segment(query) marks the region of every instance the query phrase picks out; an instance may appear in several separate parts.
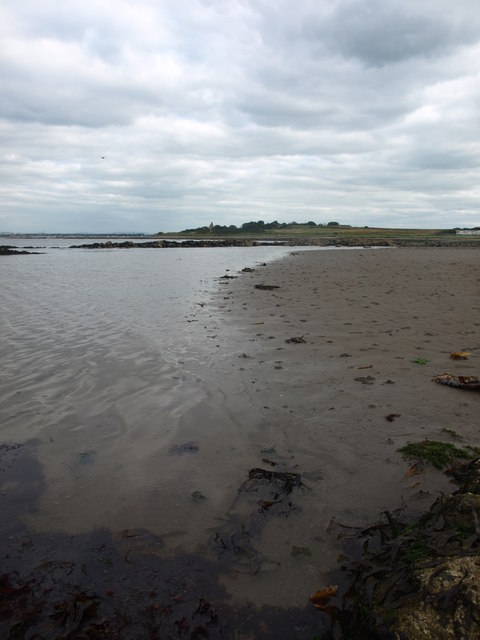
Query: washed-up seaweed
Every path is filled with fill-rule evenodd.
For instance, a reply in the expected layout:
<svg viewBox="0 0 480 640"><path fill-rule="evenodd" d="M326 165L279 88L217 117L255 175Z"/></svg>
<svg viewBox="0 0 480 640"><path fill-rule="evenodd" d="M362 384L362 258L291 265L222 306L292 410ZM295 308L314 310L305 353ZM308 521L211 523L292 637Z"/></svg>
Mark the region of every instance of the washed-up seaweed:
<svg viewBox="0 0 480 640"><path fill-rule="evenodd" d="M238 489L237 497L229 511L227 524L220 530L215 532L214 542L219 555L223 560L228 560L252 573L268 570L277 567L279 562L258 551L255 546L255 538L259 536L272 516L287 518L299 508L293 503L292 496L294 490L306 490L300 474L288 471L282 472L259 468L253 468L248 472L248 476Z"/></svg>
<svg viewBox="0 0 480 640"><path fill-rule="evenodd" d="M281 288L277 285L257 284L253 286L255 289L268 291L277 289Z"/></svg>
<svg viewBox="0 0 480 640"><path fill-rule="evenodd" d="M450 638L472 639L480 637L479 583L480 573L479 559L480 543L480 460L476 459L453 467L446 472L460 485L455 493L440 496L423 516L415 522L407 523L389 512L384 512L380 521L361 531L358 538L364 551L359 558L347 562L343 567L343 574L350 576L341 602L334 591L320 590L320 609L332 619L332 637L339 637L374 640L386 638L415 640L430 637L439 640Z"/></svg>

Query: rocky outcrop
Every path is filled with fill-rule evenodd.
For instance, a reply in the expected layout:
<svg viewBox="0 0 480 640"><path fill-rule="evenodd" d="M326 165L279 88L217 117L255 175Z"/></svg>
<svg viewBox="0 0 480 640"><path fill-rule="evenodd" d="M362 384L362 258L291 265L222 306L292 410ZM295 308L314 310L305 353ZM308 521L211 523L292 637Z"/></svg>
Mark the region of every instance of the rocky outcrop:
<svg viewBox="0 0 480 640"><path fill-rule="evenodd" d="M130 240L119 242L108 241L77 245L73 245L69 248L96 249L103 249L182 248L240 247L261 246L285 246L294 247L298 246L341 247L438 247L446 246L465 247L480 246L479 244L468 240L455 240L390 238L382 239L354 237L350 238L333 237L325 238L305 237L307 238L287 238L279 240L263 240L248 238L241 239L237 238L227 238L214 240L202 239L187 239L182 241L172 240L155 240L144 242L134 242Z"/></svg>
<svg viewBox="0 0 480 640"><path fill-rule="evenodd" d="M0 255L25 255L37 253L38 252L34 252L23 250L19 250L17 247L8 245L0 245Z"/></svg>
<svg viewBox="0 0 480 640"><path fill-rule="evenodd" d="M135 242L131 241L117 242L97 242L89 244L75 245L71 245L70 248L95 249L126 249L137 248L141 249L158 248L187 248L210 247L242 247L255 246L261 244L251 239L225 239L221 240L187 240L183 241L157 240L145 242Z"/></svg>

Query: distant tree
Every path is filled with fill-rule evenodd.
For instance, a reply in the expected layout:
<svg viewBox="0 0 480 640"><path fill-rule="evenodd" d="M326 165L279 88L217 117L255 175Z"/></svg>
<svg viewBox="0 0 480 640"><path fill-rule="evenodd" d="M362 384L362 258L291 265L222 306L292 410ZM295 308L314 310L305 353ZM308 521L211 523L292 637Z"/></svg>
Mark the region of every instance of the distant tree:
<svg viewBox="0 0 480 640"><path fill-rule="evenodd" d="M267 230L275 229L279 227L279 224L276 220L270 223L266 223L264 227Z"/></svg>
<svg viewBox="0 0 480 640"><path fill-rule="evenodd" d="M339 227L340 225L339 223L335 221L330 221L332 222L328 222L327 226L330 227Z"/></svg>
<svg viewBox="0 0 480 640"><path fill-rule="evenodd" d="M256 222L253 221L242 224L242 228L241 226L242 231L251 232L259 232L264 231L265 227L265 225L264 221L260 220Z"/></svg>
<svg viewBox="0 0 480 640"><path fill-rule="evenodd" d="M315 227L317 226L315 222L313 221L308 221L306 224L306 225L311 227Z"/></svg>

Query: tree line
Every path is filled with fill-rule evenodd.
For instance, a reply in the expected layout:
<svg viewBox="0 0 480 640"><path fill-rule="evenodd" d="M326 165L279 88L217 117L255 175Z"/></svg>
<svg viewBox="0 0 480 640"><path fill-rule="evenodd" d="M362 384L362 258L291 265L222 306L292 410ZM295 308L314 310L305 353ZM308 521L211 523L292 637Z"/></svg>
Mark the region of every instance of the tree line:
<svg viewBox="0 0 480 640"><path fill-rule="evenodd" d="M206 234L208 233L221 235L243 233L259 233L267 231L283 229L288 229L300 226L313 228L316 227L345 227L350 225L340 225L340 223L333 221L325 224L321 223L318 224L312 221L301 223L294 222L282 223L275 221L266 223L262 220L257 221L252 221L244 223L239 227L235 225L215 225L212 223L208 226L204 226L190 229L186 229L180 232L184 234Z"/></svg>

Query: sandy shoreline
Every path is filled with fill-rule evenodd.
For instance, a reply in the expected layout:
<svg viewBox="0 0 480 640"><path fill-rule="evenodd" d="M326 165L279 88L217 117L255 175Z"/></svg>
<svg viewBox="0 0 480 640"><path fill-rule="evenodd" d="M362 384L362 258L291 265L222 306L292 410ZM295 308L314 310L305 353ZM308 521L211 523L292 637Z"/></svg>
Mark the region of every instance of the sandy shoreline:
<svg viewBox="0 0 480 640"><path fill-rule="evenodd" d="M112 362L111 376L136 383L146 424L160 416L165 424L163 432L133 427L140 420L130 391L110 419L124 421L129 447L112 449L94 441L101 464L94 465L87 459L78 475L84 486L72 479L69 519L51 499L53 490L65 491L61 482L48 484L48 468L39 452L58 451L58 467L64 466L71 436L44 438L20 448L2 448L3 480L34 495L36 505L22 519L24 530L9 539L9 563L18 568L36 565L55 556L63 562L73 550L78 583L93 580L108 552L109 569L96 578L96 591L110 591L114 578L122 581L124 603L129 601L131 590L153 584L174 609L171 622L187 613L193 620L200 596L252 612L258 607L260 624L267 614L286 632L264 637L311 638L317 615L309 603L309 595L326 585L342 550L341 535L374 522L382 511L402 508L413 516L428 508L440 491L450 491L446 476L431 468L422 476L405 476L409 465L396 450L404 444L424 439L449 440L446 428L461 435L465 444L478 445L478 395L432 383L434 374L479 375L480 333L480 266L478 248L393 248L301 251L267 265L219 279L218 292L201 300L187 321L203 328L203 346L183 364L188 372L177 384L192 400L167 413L162 407L159 360L150 352L144 379L137 380L128 359ZM234 614L229 610L221 637L263 637L227 631ZM248 472L258 468L281 475L272 483ZM172 444L193 443L196 448L181 455L171 455ZM98 514L106 520L90 538L87 513L95 523ZM461 350L472 352L469 360L452 360L449 353ZM3 492L16 514L15 492ZM118 477L109 477L112 459L119 464ZM171 588L172 580L182 584L182 598ZM83 553L86 559L87 573L81 573ZM241 610L236 621L247 619ZM290 485L279 478L294 478Z"/></svg>
<svg viewBox="0 0 480 640"><path fill-rule="evenodd" d="M239 584L237 577L231 589L247 590L260 600L273 598L298 604L323 573L335 566L338 547L334 523L360 527L376 519L382 511L406 506L411 513L423 512L440 492L450 490L444 475L432 469L422 478L405 477L408 465L396 450L404 444L426 438L446 440L445 428L456 431L467 443L478 444L478 395L434 384L431 380L435 374L478 375L480 308L480 266L476 249L401 249L301 252L228 282L218 296L223 318L216 328L220 353L228 343L232 355L216 365L217 374L221 370L224 400L239 429L229 434L230 444L238 451L230 472L233 476L252 467L270 468L261 461L266 457L279 464L274 469L293 470L305 475L310 491L297 498L301 511L285 521L270 522L262 532L259 548L282 559L273 593L261 582ZM312 554L310 565L299 567L289 556L292 546L308 547ZM470 360L450 360L450 351L470 350ZM258 284L274 285L279 289L263 290L254 288ZM292 337L303 337L306 343L286 343ZM423 365L412 362L417 357L429 361ZM392 422L385 419L389 414L398 414ZM261 451L275 451L265 457Z"/></svg>

